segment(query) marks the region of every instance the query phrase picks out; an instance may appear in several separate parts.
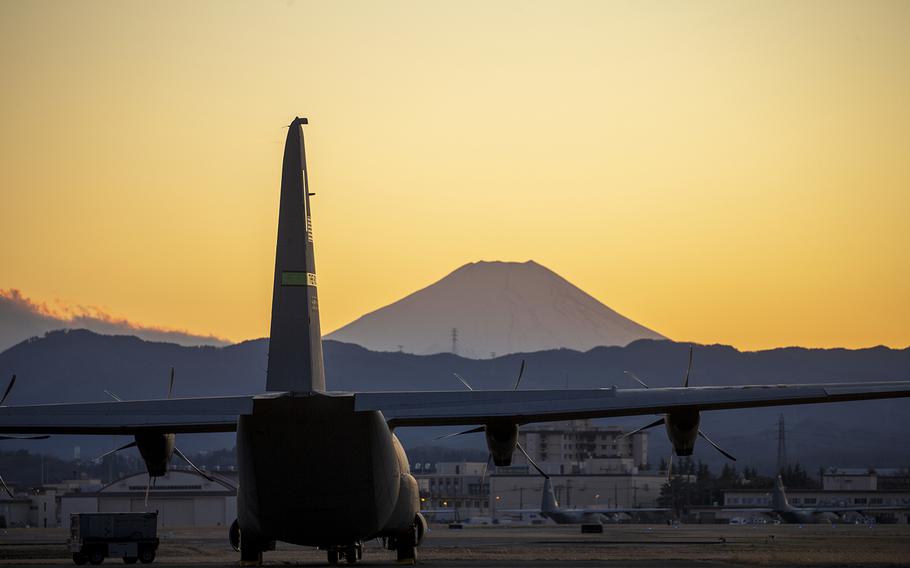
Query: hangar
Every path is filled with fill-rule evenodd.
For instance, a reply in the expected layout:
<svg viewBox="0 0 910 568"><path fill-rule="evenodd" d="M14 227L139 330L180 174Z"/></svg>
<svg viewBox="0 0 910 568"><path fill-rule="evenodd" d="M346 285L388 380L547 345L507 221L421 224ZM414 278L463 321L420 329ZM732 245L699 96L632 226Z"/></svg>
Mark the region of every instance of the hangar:
<svg viewBox="0 0 910 568"><path fill-rule="evenodd" d="M144 501L149 477L145 472L128 476L113 482L94 493L77 492L64 494L60 502L60 517L62 526L67 526L70 513L93 512L135 512L158 511L159 527L204 527L229 526L236 518L236 480L222 474L212 473L213 481L193 471L171 470L150 487L148 505Z"/></svg>

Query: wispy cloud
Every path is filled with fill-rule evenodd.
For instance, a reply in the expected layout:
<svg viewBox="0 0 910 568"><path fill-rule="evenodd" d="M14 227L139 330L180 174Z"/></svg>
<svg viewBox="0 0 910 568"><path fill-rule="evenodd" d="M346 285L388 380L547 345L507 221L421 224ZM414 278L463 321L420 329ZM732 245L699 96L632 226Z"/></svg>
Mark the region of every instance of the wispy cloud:
<svg viewBox="0 0 910 568"><path fill-rule="evenodd" d="M53 304L32 300L17 289L0 289L0 352L21 341L57 329L87 329L98 333L116 335L134 335L146 340L172 342L183 345L226 345L230 341L211 335L198 335L185 330L142 324L131 321L126 318L115 316L96 306L72 305L56 299Z"/></svg>

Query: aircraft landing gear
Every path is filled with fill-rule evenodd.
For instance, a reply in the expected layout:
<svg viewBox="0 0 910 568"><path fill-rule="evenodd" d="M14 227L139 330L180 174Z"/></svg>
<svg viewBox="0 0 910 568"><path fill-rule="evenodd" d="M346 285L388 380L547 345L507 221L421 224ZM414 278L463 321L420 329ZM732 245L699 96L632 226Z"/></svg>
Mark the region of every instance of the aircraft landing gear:
<svg viewBox="0 0 910 568"><path fill-rule="evenodd" d="M416 564L416 547L419 541L418 529L415 524L409 531L403 534L389 537L386 541L386 546L388 550L395 550L397 554L397 562L400 564Z"/></svg>
<svg viewBox="0 0 910 568"><path fill-rule="evenodd" d="M239 542L241 555L240 566L258 566L262 565L262 556L264 551L270 551L275 549L275 542L253 536L244 533Z"/></svg>
<svg viewBox="0 0 910 568"><path fill-rule="evenodd" d="M347 564L355 564L358 560L362 559L363 549L362 543L357 542L348 545L340 546L332 546L327 548L327 560L330 565L337 565L341 559L345 560Z"/></svg>

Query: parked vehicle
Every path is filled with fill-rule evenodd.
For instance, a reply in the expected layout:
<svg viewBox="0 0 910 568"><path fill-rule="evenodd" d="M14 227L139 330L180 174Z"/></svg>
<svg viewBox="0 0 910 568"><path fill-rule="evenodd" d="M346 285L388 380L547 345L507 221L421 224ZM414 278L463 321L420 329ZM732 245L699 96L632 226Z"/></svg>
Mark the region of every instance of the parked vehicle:
<svg viewBox="0 0 910 568"><path fill-rule="evenodd" d="M70 537L68 543L75 564L82 565L89 563L95 565L101 564L106 557L122 558L125 563L133 564L138 561L146 564L154 561L159 542L157 535L157 512L152 513L76 513L71 515L70 524Z"/></svg>

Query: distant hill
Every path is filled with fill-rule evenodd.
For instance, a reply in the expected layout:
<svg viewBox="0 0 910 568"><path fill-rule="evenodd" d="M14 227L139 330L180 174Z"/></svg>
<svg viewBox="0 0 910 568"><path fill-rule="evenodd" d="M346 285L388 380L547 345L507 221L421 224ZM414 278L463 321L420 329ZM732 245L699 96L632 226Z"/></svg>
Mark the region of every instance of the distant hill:
<svg viewBox="0 0 910 568"><path fill-rule="evenodd" d="M126 319L114 317L97 308L85 307L67 307L60 309L33 301L16 289L0 290L0 352L28 338L42 335L50 331L64 329L87 329L99 333L111 335L134 335L150 341L165 341L189 346L204 345L224 346L230 343L214 336L204 336L178 330L158 328L134 323Z"/></svg>
<svg viewBox="0 0 910 568"><path fill-rule="evenodd" d="M552 271L532 261L522 262L477 262L464 265L437 282L387 306L365 315L328 335L328 339L357 344L375 351L402 351L415 354L453 353L452 330L457 329L456 353L469 358L489 358L493 352L498 355L563 348L585 351L598 346L623 346L640 339L664 339L662 335L619 314Z"/></svg>
<svg viewBox="0 0 910 568"><path fill-rule="evenodd" d="M124 336L105 336L82 330L53 332L0 353L0 381L16 372L20 377L7 404L89 401L105 400L105 388L125 398L158 398L166 393L168 367L176 366L176 396L253 394L264 390L267 340L255 340L225 347L187 347ZM324 343L328 387L334 390L457 390L463 388L451 372L462 374L477 389L511 388L522 358L528 362L521 388L550 388L633 387L623 370L633 371L652 386L679 385L685 372L688 345L668 341L640 340L623 347L600 347L584 352L562 349L478 360L443 354L426 356L370 351L358 346L329 340ZM745 463L771 469L776 455L776 420L781 411L787 418L789 452L810 469L824 464L851 467L910 465L910 448L904 439L910 399L704 413L702 425L706 432ZM883 347L856 350L788 348L744 353L726 345L696 346L691 385L724 385L796 382L910 380L910 349L896 350ZM74 445L80 446L83 459L98 454L118 442L108 437L95 438L58 436L42 442L5 442L4 449L22 447L72 457ZM233 434L183 435L178 444L188 452L233 446ZM436 428L402 428L398 432L406 446L443 444L432 439L443 430ZM662 430L655 429L650 439L650 459L655 464L670 451ZM606 419L604 423L633 427L647 422L650 417ZM718 454L700 443L695 457L718 465ZM465 436L445 444L482 447L482 436Z"/></svg>

